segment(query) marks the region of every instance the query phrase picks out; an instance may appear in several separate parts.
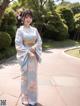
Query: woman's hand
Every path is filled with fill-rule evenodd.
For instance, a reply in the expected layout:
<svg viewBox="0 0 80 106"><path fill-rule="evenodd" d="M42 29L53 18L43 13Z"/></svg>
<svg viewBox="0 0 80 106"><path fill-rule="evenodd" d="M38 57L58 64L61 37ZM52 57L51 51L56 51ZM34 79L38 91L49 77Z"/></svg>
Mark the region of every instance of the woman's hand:
<svg viewBox="0 0 80 106"><path fill-rule="evenodd" d="M35 54L33 52L29 51L29 55L31 58L35 56Z"/></svg>
<svg viewBox="0 0 80 106"><path fill-rule="evenodd" d="M35 47L31 47L30 50L32 53L35 53Z"/></svg>

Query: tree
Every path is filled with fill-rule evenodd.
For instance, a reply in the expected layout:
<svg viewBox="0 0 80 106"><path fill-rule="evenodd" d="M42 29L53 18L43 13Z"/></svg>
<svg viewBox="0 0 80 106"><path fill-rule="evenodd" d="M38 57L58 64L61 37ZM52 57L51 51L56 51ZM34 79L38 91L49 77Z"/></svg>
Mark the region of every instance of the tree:
<svg viewBox="0 0 80 106"><path fill-rule="evenodd" d="M55 0L56 2L61 1L62 4L65 0Z"/></svg>
<svg viewBox="0 0 80 106"><path fill-rule="evenodd" d="M77 13L77 15L76 13L74 17L75 21L75 29L74 38L72 39L80 40L80 13Z"/></svg>
<svg viewBox="0 0 80 106"><path fill-rule="evenodd" d="M73 32L75 27L74 20L74 16L73 11L69 8L65 6L59 6L56 8L56 12L59 13L59 14L63 20L64 22L68 27L69 34L70 33L72 33Z"/></svg>
<svg viewBox="0 0 80 106"><path fill-rule="evenodd" d="M72 10L75 16L76 13L80 13L80 3L74 3L70 5L70 7Z"/></svg>
<svg viewBox="0 0 80 106"><path fill-rule="evenodd" d="M1 0L0 3L0 19L4 13L5 9L8 7L9 3L13 1L14 0Z"/></svg>
<svg viewBox="0 0 80 106"><path fill-rule="evenodd" d="M61 3L64 3L65 0L61 0Z"/></svg>

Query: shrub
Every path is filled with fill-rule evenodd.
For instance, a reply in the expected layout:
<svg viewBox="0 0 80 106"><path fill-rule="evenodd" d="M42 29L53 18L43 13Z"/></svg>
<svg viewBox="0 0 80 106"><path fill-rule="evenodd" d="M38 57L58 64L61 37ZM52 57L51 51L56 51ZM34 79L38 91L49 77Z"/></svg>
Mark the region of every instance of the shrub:
<svg viewBox="0 0 80 106"><path fill-rule="evenodd" d="M5 32L0 32L0 49L4 49L8 48L11 44L11 38L9 34Z"/></svg>
<svg viewBox="0 0 80 106"><path fill-rule="evenodd" d="M80 13L76 14L75 13L74 20L75 18L75 23L76 29L79 29L80 31Z"/></svg>
<svg viewBox="0 0 80 106"><path fill-rule="evenodd" d="M4 31L10 34L11 38L13 39L15 36L15 32L17 27L16 26L16 21L17 23L16 18L13 12L8 12L10 13L5 13L3 18L1 22L0 30L3 31Z"/></svg>
<svg viewBox="0 0 80 106"><path fill-rule="evenodd" d="M16 30L18 28L16 26L8 25L8 26L5 31L10 34L11 38L14 39Z"/></svg>
<svg viewBox="0 0 80 106"><path fill-rule="evenodd" d="M68 8L64 6L60 6L56 8L56 12L59 13L59 14L64 21L65 19L65 22L68 27L68 31L71 33L75 28L74 19L74 15L71 9Z"/></svg>
<svg viewBox="0 0 80 106"><path fill-rule="evenodd" d="M46 30L45 31L45 35L47 38L51 38L57 40L63 40L67 38L68 38L68 30L67 26L63 23L60 17L57 13L54 13L50 15L48 13L48 16L46 18L46 23L45 24Z"/></svg>
<svg viewBox="0 0 80 106"><path fill-rule="evenodd" d="M56 40L63 40L67 38L68 38L68 28L62 21L60 16L55 12L54 11L52 12L48 11L50 12L46 12L48 13L42 15L41 18L41 20L37 21L35 19L34 24L38 29L39 29L40 33L41 34L43 38L48 38Z"/></svg>
<svg viewBox="0 0 80 106"><path fill-rule="evenodd" d="M34 22L33 25L34 26L37 28L41 36L43 36L45 31L45 27L44 22Z"/></svg>
<svg viewBox="0 0 80 106"><path fill-rule="evenodd" d="M0 51L0 60L2 60L10 57L16 54L16 49L14 47L10 47L6 49Z"/></svg>
<svg viewBox="0 0 80 106"><path fill-rule="evenodd" d="M72 10L74 14L80 13L80 3L74 3L70 5L70 7Z"/></svg>
<svg viewBox="0 0 80 106"><path fill-rule="evenodd" d="M75 30L74 39L80 40L80 13L76 14L75 15L74 17L75 21Z"/></svg>

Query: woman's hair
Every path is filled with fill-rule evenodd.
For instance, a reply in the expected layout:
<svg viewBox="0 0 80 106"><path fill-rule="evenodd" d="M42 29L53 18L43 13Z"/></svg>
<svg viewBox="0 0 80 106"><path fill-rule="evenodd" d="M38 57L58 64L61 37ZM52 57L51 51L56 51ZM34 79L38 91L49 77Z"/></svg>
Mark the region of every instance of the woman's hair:
<svg viewBox="0 0 80 106"><path fill-rule="evenodd" d="M22 13L22 18L24 18L28 15L31 17L33 17L32 11L31 10L27 10Z"/></svg>

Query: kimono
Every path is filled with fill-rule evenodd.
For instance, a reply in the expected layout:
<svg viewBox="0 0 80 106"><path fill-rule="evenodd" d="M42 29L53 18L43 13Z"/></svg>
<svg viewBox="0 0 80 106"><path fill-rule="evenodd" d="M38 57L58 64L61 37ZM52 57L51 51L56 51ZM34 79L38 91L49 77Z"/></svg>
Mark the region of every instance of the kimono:
<svg viewBox="0 0 80 106"><path fill-rule="evenodd" d="M21 67L21 89L22 103L24 103L24 105L27 101L31 104L33 104L37 102L37 70L38 62L41 62L42 45L42 41L38 31L37 28L30 26L27 28L25 26L21 26L21 27L17 29L15 40L15 45L17 52L17 59ZM29 54L29 53L32 47L36 48L35 49L35 52L33 56L31 58Z"/></svg>

